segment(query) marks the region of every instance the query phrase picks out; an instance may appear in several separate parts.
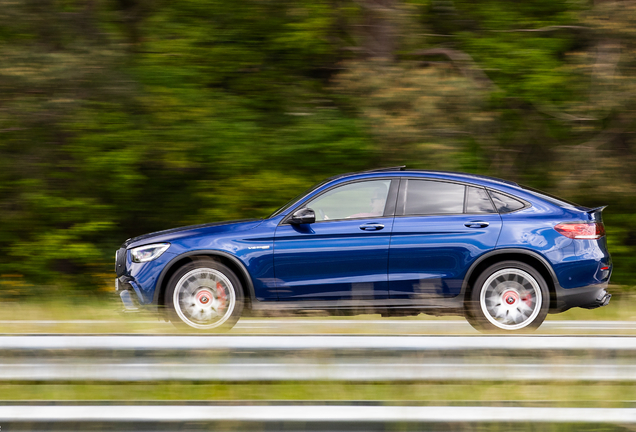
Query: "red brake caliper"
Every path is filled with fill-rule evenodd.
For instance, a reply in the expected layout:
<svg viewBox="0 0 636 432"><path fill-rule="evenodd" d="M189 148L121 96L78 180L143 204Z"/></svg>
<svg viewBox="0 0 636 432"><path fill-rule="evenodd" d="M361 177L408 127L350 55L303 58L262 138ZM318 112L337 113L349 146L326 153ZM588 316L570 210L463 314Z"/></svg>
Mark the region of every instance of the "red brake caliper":
<svg viewBox="0 0 636 432"><path fill-rule="evenodd" d="M220 306L220 309L225 309L227 298L225 291L222 284L218 281L216 285L217 294L217 298L219 302Z"/></svg>
<svg viewBox="0 0 636 432"><path fill-rule="evenodd" d="M526 293L521 299L524 303L525 302L528 307L532 307L531 302L532 304L532 298L530 293Z"/></svg>

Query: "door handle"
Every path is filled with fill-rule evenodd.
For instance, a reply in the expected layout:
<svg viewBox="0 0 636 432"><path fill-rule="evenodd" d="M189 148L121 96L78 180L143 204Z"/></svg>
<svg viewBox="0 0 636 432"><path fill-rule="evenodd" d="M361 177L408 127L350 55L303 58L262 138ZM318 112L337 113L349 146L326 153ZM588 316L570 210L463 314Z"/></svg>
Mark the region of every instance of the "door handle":
<svg viewBox="0 0 636 432"><path fill-rule="evenodd" d="M489 226L489 223L484 221L470 221L472 222L467 222L464 224L466 227L473 228L484 228Z"/></svg>
<svg viewBox="0 0 636 432"><path fill-rule="evenodd" d="M370 223L368 224L364 224L360 226L361 231L362 230L369 231L373 231L380 230L384 228L384 225L382 224L374 223Z"/></svg>

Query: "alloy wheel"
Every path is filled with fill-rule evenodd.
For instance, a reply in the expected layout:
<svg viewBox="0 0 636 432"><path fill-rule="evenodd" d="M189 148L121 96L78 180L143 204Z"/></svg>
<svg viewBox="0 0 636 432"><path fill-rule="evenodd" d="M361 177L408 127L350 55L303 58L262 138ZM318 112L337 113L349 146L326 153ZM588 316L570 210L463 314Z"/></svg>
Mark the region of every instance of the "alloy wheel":
<svg viewBox="0 0 636 432"><path fill-rule="evenodd" d="M520 269L506 268L497 271L490 276L483 285L480 296L480 304L482 312L488 321L498 328L505 330L516 330L524 328L533 322L540 312L543 300L541 289L536 279L527 272Z"/></svg>
<svg viewBox="0 0 636 432"><path fill-rule="evenodd" d="M236 304L235 290L229 279L221 272L215 269L207 268L195 268L181 277L177 283L173 295L173 303L175 311L179 317L185 324L198 329L212 329L220 326L227 321L232 314Z"/></svg>

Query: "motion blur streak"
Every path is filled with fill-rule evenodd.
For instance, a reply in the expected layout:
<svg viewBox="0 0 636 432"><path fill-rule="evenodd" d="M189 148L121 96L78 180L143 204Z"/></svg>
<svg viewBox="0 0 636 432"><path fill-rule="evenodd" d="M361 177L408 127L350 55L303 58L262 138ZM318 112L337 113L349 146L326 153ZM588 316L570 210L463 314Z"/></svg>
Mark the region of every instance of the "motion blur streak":
<svg viewBox="0 0 636 432"><path fill-rule="evenodd" d="M129 0L0 0L0 301L3 321L28 320L55 321L51 324L0 323L2 332L164 332L167 325L149 325L120 320L113 324L60 324L58 320L112 320L118 299L112 299L112 253L125 238L177 226L262 216L318 181L334 174L394 165L485 174L512 180L591 206L608 205L603 217L613 261L613 301L598 319L635 321L634 302L629 300L636 285L636 73L636 1L506 0L199 0L177 1ZM426 381L420 394L400 387L391 394L415 405L428 396L438 399L429 410L393 407L390 416L433 416L443 424L429 427L434 430L537 430L536 425L517 422L552 419L561 431L628 430L634 423L632 382L614 387L600 381L587 393L575 381L552 386L557 395L523 383L437 383L443 391L430 393L432 384ZM8 418L22 419L24 428L53 429L46 419L85 415L85 421L109 415L153 421L173 415L186 419L182 425L146 423L146 430L195 429L200 426L189 421L208 408L153 407L148 399L173 397L176 383L162 383L154 393L117 383L117 391L103 391L107 384L75 383L70 395L61 391L63 383L14 384L1 382L0 427L13 431ZM321 386L314 383L301 390L294 388L280 397L275 384L257 393L255 384L241 394L232 383L205 393L190 386L183 392L202 399L221 394L244 402L212 411L228 418L252 415L280 419L271 429L304 430L308 422L337 413L368 419L390 414L387 406L250 407L250 399L311 397ZM11 406L7 400L82 400L94 397L147 401L144 406ZM367 383L347 392L351 400L388 399L391 395ZM511 406L483 407L482 400L509 406L521 397L548 405L544 410ZM459 426L446 420L515 422L515 427ZM584 323L592 333L625 331ZM58 424L59 429L93 429L85 423ZM543 332L580 332L579 324L561 327ZM346 392L344 384L329 389L329 399ZM592 315L571 311L564 318L586 320ZM553 357L556 364L569 365L577 359ZM324 430L356 428L350 421ZM386 325L398 333L409 324ZM137 428L120 422L120 430Z"/></svg>
<svg viewBox="0 0 636 432"><path fill-rule="evenodd" d="M631 33L636 23L636 2L533 0L521 2L452 0L397 0L291 1L229 0L174 2L136 0L0 1L0 6L0 106L0 296L6 299L87 293L110 289L112 252L124 238L171 227L265 215L315 182L333 174L382 166L407 164L410 168L443 169L493 175L550 191L585 205L609 204L605 219L615 263L613 282L632 285L636 271L635 199L636 127L636 42Z"/></svg>

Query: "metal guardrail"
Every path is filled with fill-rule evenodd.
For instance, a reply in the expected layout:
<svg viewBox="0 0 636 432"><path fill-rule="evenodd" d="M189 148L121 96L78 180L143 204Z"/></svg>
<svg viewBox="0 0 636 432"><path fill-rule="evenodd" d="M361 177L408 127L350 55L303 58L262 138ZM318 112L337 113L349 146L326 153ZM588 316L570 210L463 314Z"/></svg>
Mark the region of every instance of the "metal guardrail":
<svg viewBox="0 0 636 432"><path fill-rule="evenodd" d="M0 336L0 381L93 381L272 381L343 380L355 382L374 381L572 381L636 381L636 337L491 336L131 336ZM57 424L61 428L76 424L120 424L157 431L156 424L171 425L194 422L248 426L289 424L314 430L334 430L334 425L362 427L367 424L382 431L385 424L464 423L573 423L636 425L636 408L582 408L462 406L406 406L319 404L282 405L186 404L103 405L35 404L16 403L0 405L0 427L27 424L30 430L48 430Z"/></svg>
<svg viewBox="0 0 636 432"><path fill-rule="evenodd" d="M537 350L636 351L636 337L616 336L370 336L341 336L337 335L325 336L231 336L220 335L198 336L138 336L134 335L120 336L104 336L100 335L86 336L57 335L53 336L16 336L0 336L0 350L176 350L258 350L265 351L332 350L405 351L448 351L469 350L478 351L499 350L516 351L520 350L531 351Z"/></svg>
<svg viewBox="0 0 636 432"><path fill-rule="evenodd" d="M391 363L380 361L372 361L361 363L326 361L321 363L301 362L275 362L265 359L261 361L249 362L238 360L234 363L187 363L182 360L167 360L161 363L123 361L116 363L104 363L100 361L85 362L37 362L14 364L0 364L0 381L74 382L79 381L106 382L173 381L257 382L302 381L394 382L415 381L478 381L509 382L513 381L602 382L636 382L636 364L627 365L593 362L575 364L523 363L493 363L483 359L481 363L467 364L452 358L444 362L402 363Z"/></svg>
<svg viewBox="0 0 636 432"><path fill-rule="evenodd" d="M0 420L1 424L27 422L31 424L47 422L126 422L141 423L186 422L290 423L313 424L364 423L368 424L399 423L564 423L636 424L636 408L562 408L516 407L430 406L423 407L411 406L312 405L239 406L145 405L116 405L94 406L70 405L15 405L11 406L0 406Z"/></svg>
<svg viewBox="0 0 636 432"><path fill-rule="evenodd" d="M0 341L0 381L100 381L104 382L161 381L316 381L331 380L361 382L396 381L561 381L636 382L636 337L490 336L463 337L457 336L231 336L1 336Z"/></svg>

